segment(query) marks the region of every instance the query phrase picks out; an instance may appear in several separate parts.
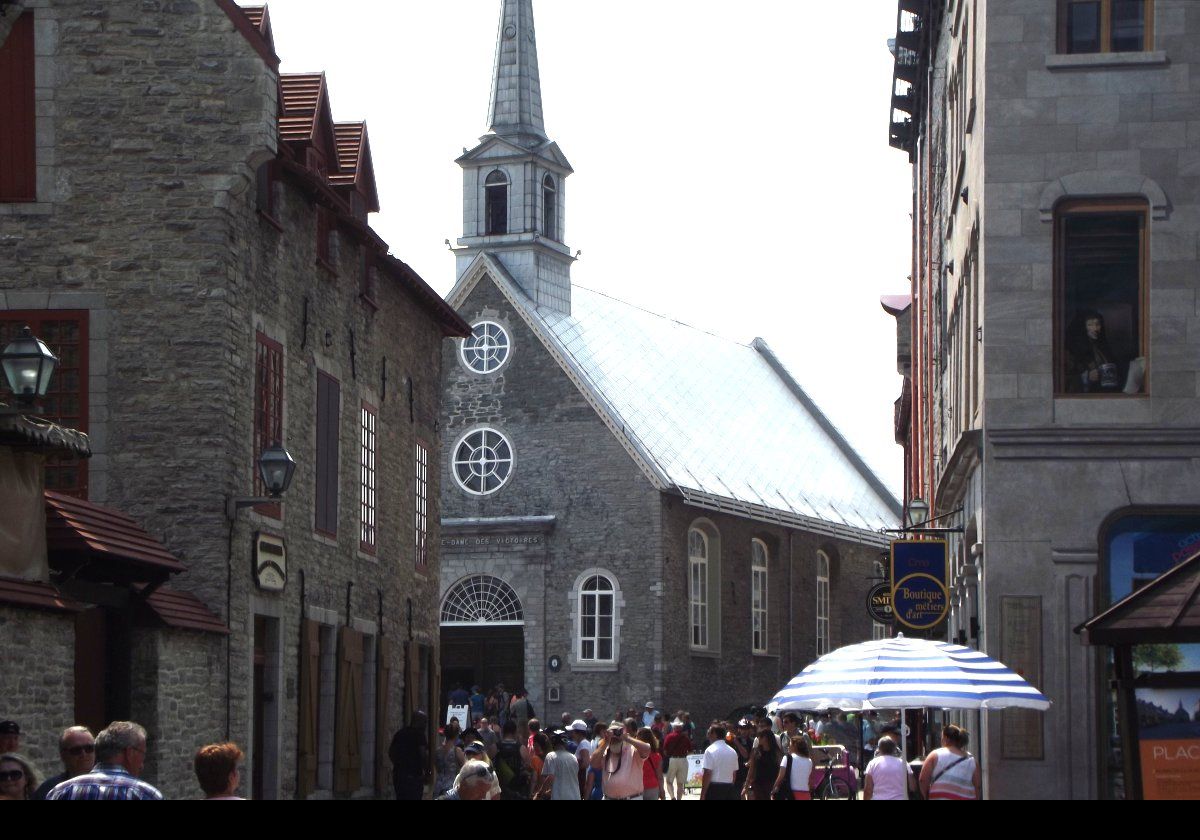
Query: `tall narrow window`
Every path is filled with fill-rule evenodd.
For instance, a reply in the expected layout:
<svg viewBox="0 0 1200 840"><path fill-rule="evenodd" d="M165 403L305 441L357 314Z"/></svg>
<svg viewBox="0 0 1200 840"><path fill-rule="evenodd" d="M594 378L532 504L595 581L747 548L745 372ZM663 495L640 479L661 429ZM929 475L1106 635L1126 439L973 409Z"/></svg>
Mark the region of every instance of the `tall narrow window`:
<svg viewBox="0 0 1200 840"><path fill-rule="evenodd" d="M89 373L88 336L89 314L87 310L0 310L0 351L13 341L25 326L29 326L34 336L42 340L59 359L45 396L38 401L42 407L44 417L66 427L88 432L88 393ZM47 461L45 483L46 489L86 499L88 495L87 463L85 459L61 459L51 458ZM5 377L0 376L0 402L10 393Z"/></svg>
<svg viewBox="0 0 1200 840"><path fill-rule="evenodd" d="M698 529L692 528L688 535L688 547L690 586L691 646L700 649L707 649L709 641L708 582L708 537Z"/></svg>
<svg viewBox="0 0 1200 840"><path fill-rule="evenodd" d="M1134 395L1144 393L1147 367L1144 310L1146 266L1146 202L1114 201L1080 201L1061 204L1057 211L1056 322L1057 392L1062 394Z"/></svg>
<svg viewBox="0 0 1200 840"><path fill-rule="evenodd" d="M33 12L25 12L17 18L8 36L0 45L0 169L0 202L23 202L36 200L35 69Z"/></svg>
<svg viewBox="0 0 1200 840"><path fill-rule="evenodd" d="M284 378L283 347L259 331L256 335L256 353L254 395L254 458L251 467L254 478L254 496L265 496L266 492L258 467L258 461L264 449L283 443L283 396ZM255 506L257 513L276 519L281 519L281 505L277 502Z"/></svg>
<svg viewBox="0 0 1200 840"><path fill-rule="evenodd" d="M888 628L887 625L873 620L872 625L872 640L881 640L889 638ZM874 575L876 583L886 581L886 573L882 561L875 561L874 566Z"/></svg>
<svg viewBox="0 0 1200 840"><path fill-rule="evenodd" d="M423 443L418 441L415 450L415 550L416 564L423 567L428 563L428 515L429 491L428 486L429 450Z"/></svg>
<svg viewBox="0 0 1200 840"><path fill-rule="evenodd" d="M324 207L316 207L316 259L318 264L327 270L336 274L337 270L338 254L338 238L336 221L333 212Z"/></svg>
<svg viewBox="0 0 1200 840"><path fill-rule="evenodd" d="M1151 49L1152 38L1153 0L1058 0L1058 51L1069 54L1147 51Z"/></svg>
<svg viewBox="0 0 1200 840"><path fill-rule="evenodd" d="M315 530L329 536L336 536L338 520L338 488L340 420L340 384L336 379L318 370L317 375L316 437Z"/></svg>
<svg viewBox="0 0 1200 840"><path fill-rule="evenodd" d="M579 659L583 662L606 662L614 660L614 626L615 596L613 583L606 576L596 575L589 578L580 589L579 598L580 629L579 634Z"/></svg>
<svg viewBox="0 0 1200 840"><path fill-rule="evenodd" d="M485 203L486 207L485 230L485 235L500 235L508 233L508 203L509 181L506 175L498 169L488 175L485 181Z"/></svg>
<svg viewBox="0 0 1200 840"><path fill-rule="evenodd" d="M377 547L376 501L377 484L376 471L377 410L364 401L360 410L360 549L366 553L375 554Z"/></svg>
<svg viewBox="0 0 1200 840"><path fill-rule="evenodd" d="M830 651L830 560L824 552L817 552L817 572L816 583L817 607L816 611L817 619L817 656L821 656Z"/></svg>
<svg viewBox="0 0 1200 840"><path fill-rule="evenodd" d="M257 185L257 209L264 217L279 225L279 194L281 183L279 179L279 164L277 160L272 159L260 165L256 173Z"/></svg>
<svg viewBox="0 0 1200 840"><path fill-rule="evenodd" d="M542 185L543 201L543 235L555 240L559 238L557 232L557 191L554 178L548 174L544 177Z"/></svg>
<svg viewBox="0 0 1200 840"><path fill-rule="evenodd" d="M752 648L754 653L766 653L768 649L768 552L766 544L756 539L751 541L751 566Z"/></svg>
<svg viewBox="0 0 1200 840"><path fill-rule="evenodd" d="M369 248L363 247L363 265L360 295L370 305L377 306L378 284L379 271Z"/></svg>

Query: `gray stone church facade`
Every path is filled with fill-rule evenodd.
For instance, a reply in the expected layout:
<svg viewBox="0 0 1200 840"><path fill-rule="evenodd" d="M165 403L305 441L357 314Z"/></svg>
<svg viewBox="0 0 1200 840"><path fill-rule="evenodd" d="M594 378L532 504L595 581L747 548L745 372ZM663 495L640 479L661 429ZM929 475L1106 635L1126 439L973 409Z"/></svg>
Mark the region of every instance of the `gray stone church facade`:
<svg viewBox="0 0 1200 840"><path fill-rule="evenodd" d="M867 617L863 601L887 542L880 529L896 526L899 505L817 408L761 339L747 345L730 342L572 284L564 221L570 163L544 130L531 1L505 0L500 18L488 133L457 161L464 170L464 233L456 248L457 282L447 300L473 328L472 337L443 346L441 646L442 684L526 686L537 712L547 719L592 707L600 717L633 704L689 708L699 721L766 699L819 653L884 632Z"/></svg>

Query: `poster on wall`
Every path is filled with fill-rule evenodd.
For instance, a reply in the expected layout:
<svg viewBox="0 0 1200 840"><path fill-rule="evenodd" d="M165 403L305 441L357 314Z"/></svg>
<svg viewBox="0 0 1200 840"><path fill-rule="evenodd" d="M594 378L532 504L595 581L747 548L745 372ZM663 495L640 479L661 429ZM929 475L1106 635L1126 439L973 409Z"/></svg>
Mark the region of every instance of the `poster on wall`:
<svg viewBox="0 0 1200 840"><path fill-rule="evenodd" d="M1200 800L1200 687L1183 688L1136 688L1135 693L1138 727L1138 750L1140 759L1143 798L1147 800Z"/></svg>

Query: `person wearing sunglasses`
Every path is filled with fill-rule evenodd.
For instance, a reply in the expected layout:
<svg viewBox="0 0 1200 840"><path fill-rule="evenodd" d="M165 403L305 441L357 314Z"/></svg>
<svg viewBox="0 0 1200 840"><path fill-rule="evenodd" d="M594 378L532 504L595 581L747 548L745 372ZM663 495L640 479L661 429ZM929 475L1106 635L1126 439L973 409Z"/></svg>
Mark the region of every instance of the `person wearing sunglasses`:
<svg viewBox="0 0 1200 840"><path fill-rule="evenodd" d="M39 786L31 798L35 800L44 800L50 791L59 783L89 773L95 764L95 754L94 737L88 728L81 726L72 726L63 731L60 737L59 750L64 772L49 778Z"/></svg>
<svg viewBox="0 0 1200 840"><path fill-rule="evenodd" d="M37 773L31 764L21 755L14 753L6 753L0 756L0 799L19 800L27 800L31 798L37 786Z"/></svg>
<svg viewBox="0 0 1200 840"><path fill-rule="evenodd" d="M488 799L496 776L493 768L483 761L473 759L466 762L459 771L450 790L435 798L442 801L476 801Z"/></svg>
<svg viewBox="0 0 1200 840"><path fill-rule="evenodd" d="M59 784L47 796L47 800L163 800L163 795L158 789L139 778L145 763L147 747L147 731L139 724L129 721L113 721L95 739L95 753L96 763L91 772Z"/></svg>

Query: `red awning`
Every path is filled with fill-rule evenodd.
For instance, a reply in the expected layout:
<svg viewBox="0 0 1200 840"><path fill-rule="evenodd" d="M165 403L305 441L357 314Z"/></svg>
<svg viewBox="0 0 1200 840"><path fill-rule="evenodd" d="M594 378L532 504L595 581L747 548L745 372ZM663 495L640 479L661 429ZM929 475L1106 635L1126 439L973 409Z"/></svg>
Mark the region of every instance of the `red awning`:
<svg viewBox="0 0 1200 840"><path fill-rule="evenodd" d="M0 604L27 608L70 613L82 612L85 608L82 604L64 596L52 585L42 582L0 578Z"/></svg>
<svg viewBox="0 0 1200 840"><path fill-rule="evenodd" d="M55 568L73 565L78 568L80 578L107 582L124 581L162 581L172 574L186 571L186 567L133 519L122 512L73 497L46 490L45 494L47 517L47 545L51 566Z"/></svg>
<svg viewBox="0 0 1200 840"><path fill-rule="evenodd" d="M166 587L160 587L152 592L144 603L159 621L169 627L173 628L228 635L230 631L226 624L201 601L191 594L170 589ZM136 586L139 592L144 590L145 586Z"/></svg>

